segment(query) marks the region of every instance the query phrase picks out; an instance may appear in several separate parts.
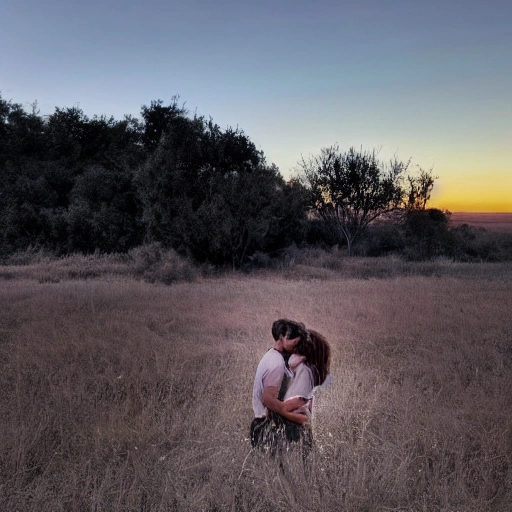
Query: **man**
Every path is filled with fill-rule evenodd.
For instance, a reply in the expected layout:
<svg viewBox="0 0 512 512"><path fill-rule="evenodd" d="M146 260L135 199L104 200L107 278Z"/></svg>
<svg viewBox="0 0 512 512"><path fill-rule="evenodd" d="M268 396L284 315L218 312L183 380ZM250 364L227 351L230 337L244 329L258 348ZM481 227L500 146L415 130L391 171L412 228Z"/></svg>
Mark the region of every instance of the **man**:
<svg viewBox="0 0 512 512"><path fill-rule="evenodd" d="M283 424L280 418L285 418L302 425L308 419L305 415L291 412L305 404L302 398L297 397L287 401L285 405L279 398L279 394L284 377L290 373L286 366L285 356L293 353L298 343L307 343L307 333L303 324L285 319L281 319L274 322L272 329L272 333L274 340L274 345L263 357L258 365L254 382L252 401L255 418L251 424L250 433L252 446L275 449L285 437Z"/></svg>

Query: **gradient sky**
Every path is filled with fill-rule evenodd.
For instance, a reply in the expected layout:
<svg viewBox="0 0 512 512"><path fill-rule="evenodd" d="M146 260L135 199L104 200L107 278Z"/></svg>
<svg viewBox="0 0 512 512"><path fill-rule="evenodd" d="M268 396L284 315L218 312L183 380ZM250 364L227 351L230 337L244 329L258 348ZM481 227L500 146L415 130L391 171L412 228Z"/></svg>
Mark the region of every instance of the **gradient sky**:
<svg viewBox="0 0 512 512"><path fill-rule="evenodd" d="M167 104L177 93L190 111L209 116L222 127L239 126L280 170L285 179L294 174L301 155L308 156L337 142L343 151L351 146L380 150L382 160L397 155L438 175L431 205L455 211L512 211L512 3L508 0L362 0L342 1L264 0L253 2L222 0L148 0L144 2L127 0L0 0L0 92L4 98L28 106L37 99L41 115L53 112L55 107L80 106L88 116L104 114L120 119L126 114L140 116L140 107L160 98Z"/></svg>

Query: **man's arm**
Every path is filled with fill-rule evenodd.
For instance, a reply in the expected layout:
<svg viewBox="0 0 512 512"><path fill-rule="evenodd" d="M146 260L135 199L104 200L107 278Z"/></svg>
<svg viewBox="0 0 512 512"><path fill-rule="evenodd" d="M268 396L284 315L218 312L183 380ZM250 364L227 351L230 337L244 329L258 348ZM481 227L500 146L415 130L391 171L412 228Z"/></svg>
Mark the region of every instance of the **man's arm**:
<svg viewBox="0 0 512 512"><path fill-rule="evenodd" d="M296 404L296 400L297 396L291 397L283 401L283 407L285 411L291 412L297 410ZM299 414L307 415L311 413L311 404L309 403L309 399L303 400L300 396L301 404L299 407ZM307 407L303 407L306 405L307 403Z"/></svg>
<svg viewBox="0 0 512 512"><path fill-rule="evenodd" d="M290 420L300 424L305 423L308 419L307 415L291 412L294 410L304 405L304 401L299 397L295 397L286 401L286 405L277 398L279 390L276 386L269 386L264 388L262 398L263 405L268 409Z"/></svg>

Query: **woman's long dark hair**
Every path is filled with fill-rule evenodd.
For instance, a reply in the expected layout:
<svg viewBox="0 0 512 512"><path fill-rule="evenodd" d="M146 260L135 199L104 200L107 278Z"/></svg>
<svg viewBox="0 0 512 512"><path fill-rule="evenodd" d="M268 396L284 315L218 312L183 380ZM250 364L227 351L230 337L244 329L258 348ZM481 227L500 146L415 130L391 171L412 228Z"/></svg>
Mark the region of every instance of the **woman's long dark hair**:
<svg viewBox="0 0 512 512"><path fill-rule="evenodd" d="M308 332L308 339L306 343L299 343L296 349L297 353L306 357L306 362L313 372L314 386L320 385L324 383L330 370L331 351L330 346L325 337L316 331L309 329Z"/></svg>

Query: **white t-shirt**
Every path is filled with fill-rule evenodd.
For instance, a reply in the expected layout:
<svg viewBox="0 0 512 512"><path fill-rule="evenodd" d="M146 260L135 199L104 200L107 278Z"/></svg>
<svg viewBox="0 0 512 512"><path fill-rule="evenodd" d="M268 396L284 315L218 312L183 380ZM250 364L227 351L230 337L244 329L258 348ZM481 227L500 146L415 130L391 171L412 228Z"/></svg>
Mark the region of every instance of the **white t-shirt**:
<svg viewBox="0 0 512 512"><path fill-rule="evenodd" d="M293 378L289 379L285 394L282 400L286 400L295 396L302 396L310 399L301 407L292 411L295 412L310 415L311 413L314 386L313 373L308 365L303 362L304 358L296 354L292 354L288 362L293 373Z"/></svg>
<svg viewBox="0 0 512 512"><path fill-rule="evenodd" d="M301 396L309 398L313 397L313 390L314 386L312 370L304 363L301 363L296 367L294 376L290 380L283 401L294 396Z"/></svg>
<svg viewBox="0 0 512 512"><path fill-rule="evenodd" d="M281 385L285 372L290 373L287 369L282 354L278 351L274 349L270 349L265 354L260 361L257 368L254 381L252 401L253 409L255 417L262 417L266 415L268 411L262 402L262 397L264 388L273 386L279 389Z"/></svg>

